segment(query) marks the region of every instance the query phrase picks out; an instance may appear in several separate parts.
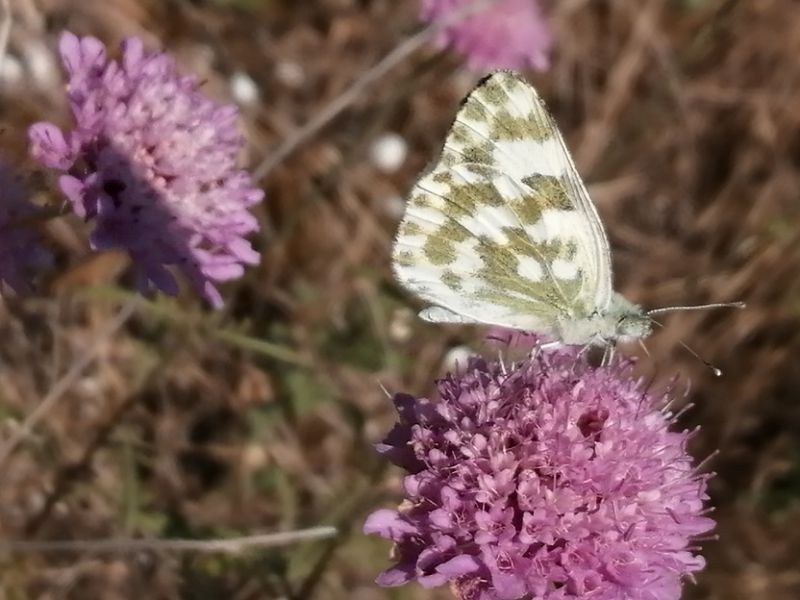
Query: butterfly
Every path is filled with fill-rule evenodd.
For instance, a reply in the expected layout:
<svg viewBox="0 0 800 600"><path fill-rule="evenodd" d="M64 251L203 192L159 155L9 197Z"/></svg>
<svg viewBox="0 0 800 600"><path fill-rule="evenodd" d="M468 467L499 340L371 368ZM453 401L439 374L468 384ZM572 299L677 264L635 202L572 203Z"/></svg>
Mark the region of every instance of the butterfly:
<svg viewBox="0 0 800 600"><path fill-rule="evenodd" d="M446 139L440 158L414 185L393 248L393 270L401 285L432 305L419 314L425 320L443 323L480 323L536 332L566 344L601 345L646 337L652 330L651 316L613 290L610 249L605 230L556 125L534 88L518 75L503 70L489 75L464 99Z"/></svg>

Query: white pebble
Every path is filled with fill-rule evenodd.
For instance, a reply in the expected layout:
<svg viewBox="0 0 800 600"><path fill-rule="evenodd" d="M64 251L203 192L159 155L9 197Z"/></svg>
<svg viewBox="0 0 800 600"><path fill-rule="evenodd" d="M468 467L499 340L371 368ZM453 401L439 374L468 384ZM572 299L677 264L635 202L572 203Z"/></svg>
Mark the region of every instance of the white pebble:
<svg viewBox="0 0 800 600"><path fill-rule="evenodd" d="M42 89L48 89L58 85L61 75L50 49L42 43L32 42L24 47L23 52L25 54L23 58L32 79L37 86Z"/></svg>
<svg viewBox="0 0 800 600"><path fill-rule="evenodd" d="M475 355L475 351L469 347L464 345L451 348L445 355L443 361L443 367L445 371L463 370L467 364L470 357Z"/></svg>
<svg viewBox="0 0 800 600"><path fill-rule="evenodd" d="M398 195L392 195L382 199L382 208L385 213L386 214L394 219L399 221L405 213L406 203L404 199Z"/></svg>
<svg viewBox="0 0 800 600"><path fill-rule="evenodd" d="M11 55L7 54L0 66L0 81L9 86L15 86L19 84L23 78L24 74L24 68L18 59Z"/></svg>
<svg viewBox="0 0 800 600"><path fill-rule="evenodd" d="M299 88L305 83L306 76L302 66L295 62L288 61L278 62L275 68L276 77L286 86L292 88Z"/></svg>
<svg viewBox="0 0 800 600"><path fill-rule="evenodd" d="M403 137L395 133L385 133L374 142L370 150L370 157L373 164L380 170L386 173L392 173L398 170L402 166L406 159L408 152L408 145Z"/></svg>
<svg viewBox="0 0 800 600"><path fill-rule="evenodd" d="M260 91L255 81L246 73L242 71L237 71L232 74L230 81L230 87L231 93L236 102L244 106L251 106L257 103L260 97Z"/></svg>

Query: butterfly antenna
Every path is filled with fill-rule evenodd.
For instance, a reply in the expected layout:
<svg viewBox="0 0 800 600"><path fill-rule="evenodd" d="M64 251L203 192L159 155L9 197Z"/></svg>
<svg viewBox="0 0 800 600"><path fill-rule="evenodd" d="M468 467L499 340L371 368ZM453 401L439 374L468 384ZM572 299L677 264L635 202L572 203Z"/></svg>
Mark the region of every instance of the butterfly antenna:
<svg viewBox="0 0 800 600"><path fill-rule="evenodd" d="M720 308L733 308L742 309L746 307L746 303L739 301L737 302L714 303L699 305L677 306L664 307L650 310L645 313L649 316L668 312L679 311L687 311L702 310Z"/></svg>
<svg viewBox="0 0 800 600"><path fill-rule="evenodd" d="M691 354L696 358L702 362L716 377L721 377L723 373L722 370L700 356L700 355L684 342L679 340L679 344Z"/></svg>
<svg viewBox="0 0 800 600"><path fill-rule="evenodd" d="M722 370L703 358L694 350L684 342L678 339L678 343L693 356L705 365L715 376L719 377L723 374ZM663 328L663 324L651 318L651 322L660 327Z"/></svg>

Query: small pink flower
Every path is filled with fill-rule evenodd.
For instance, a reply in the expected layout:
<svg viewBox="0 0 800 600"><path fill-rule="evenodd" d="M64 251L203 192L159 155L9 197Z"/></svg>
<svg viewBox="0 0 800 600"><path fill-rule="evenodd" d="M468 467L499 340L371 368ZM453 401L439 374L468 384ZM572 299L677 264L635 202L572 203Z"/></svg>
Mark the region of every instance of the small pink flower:
<svg viewBox="0 0 800 600"><path fill-rule="evenodd" d="M715 527L704 511L708 475L698 474L686 449L689 432L669 431L674 419L663 408L666 398L654 398L631 373L631 361L618 360L607 367L592 367L576 348L536 349L530 358L508 368L473 357L464 373L450 375L438 382L438 401L398 394L394 399L400 420L377 450L409 473L404 480L406 499L397 510L380 509L368 517L363 530L393 540L395 564L377 579L384 586L400 585L413 580L428 588L449 583L459 600L515 600L521 598L557 600L678 600L682 578L705 567L703 559L693 550L693 539Z"/></svg>
<svg viewBox="0 0 800 600"><path fill-rule="evenodd" d="M439 37L440 43L445 46L451 46L466 57L470 67L477 70L502 68L547 70L550 63L549 57L552 44L552 34L537 0L497 0L494 4L479 10L445 27ZM465 10L475 0L422 0L421 17L432 24L452 17L458 10Z"/></svg>
<svg viewBox="0 0 800 600"><path fill-rule="evenodd" d="M173 59L164 53L147 53L139 39L130 37L123 43L121 61L108 60L104 44L92 37L80 38L67 32L60 37L60 53L69 77L68 98L76 127L67 133L53 124L41 121L29 129L32 156L47 166L63 172L58 183L76 214L97 224L90 241L94 249L126 248L135 264L140 290L158 289L175 294L178 285L168 267L180 269L200 293L217 308L223 301L214 283L242 276L244 265L257 264L259 257L244 236L258 230L258 223L248 209L262 199L263 195L247 173L236 168L236 158L244 143L236 125L236 107L218 104L201 94L196 78L179 74Z"/></svg>

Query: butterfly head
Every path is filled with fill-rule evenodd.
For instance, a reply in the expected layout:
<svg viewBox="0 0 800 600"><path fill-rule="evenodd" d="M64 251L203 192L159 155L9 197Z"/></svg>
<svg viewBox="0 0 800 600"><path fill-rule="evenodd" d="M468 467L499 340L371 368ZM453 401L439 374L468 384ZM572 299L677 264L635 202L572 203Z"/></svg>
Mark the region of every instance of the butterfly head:
<svg viewBox="0 0 800 600"><path fill-rule="evenodd" d="M610 313L615 323L614 327L615 329L612 336L615 341L625 342L647 337L652 332L652 320L648 314L642 311L640 307L630 302L619 294L615 293L612 302Z"/></svg>
<svg viewBox="0 0 800 600"><path fill-rule="evenodd" d="M649 316L637 310L636 312L632 312L620 315L617 325L617 329L615 335L615 339L622 342L645 338L652 332L652 322Z"/></svg>

